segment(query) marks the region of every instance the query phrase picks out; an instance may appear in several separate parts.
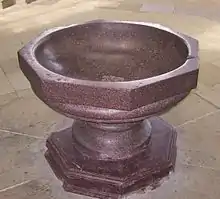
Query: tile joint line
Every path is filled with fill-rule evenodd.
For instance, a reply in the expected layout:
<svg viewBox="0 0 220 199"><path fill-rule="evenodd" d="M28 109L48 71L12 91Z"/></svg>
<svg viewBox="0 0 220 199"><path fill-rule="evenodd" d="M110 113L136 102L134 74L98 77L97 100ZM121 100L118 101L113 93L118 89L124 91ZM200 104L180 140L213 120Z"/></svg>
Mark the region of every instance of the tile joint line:
<svg viewBox="0 0 220 199"><path fill-rule="evenodd" d="M29 135L24 133L16 132L9 130L4 129L0 129L0 132L12 134L17 135L29 137L37 139L42 139L43 140L47 138L32 135Z"/></svg>
<svg viewBox="0 0 220 199"><path fill-rule="evenodd" d="M5 192L7 191L15 188L21 186L30 182L32 180L26 180L28 181L24 181L20 183L10 186L0 190L0 193Z"/></svg>

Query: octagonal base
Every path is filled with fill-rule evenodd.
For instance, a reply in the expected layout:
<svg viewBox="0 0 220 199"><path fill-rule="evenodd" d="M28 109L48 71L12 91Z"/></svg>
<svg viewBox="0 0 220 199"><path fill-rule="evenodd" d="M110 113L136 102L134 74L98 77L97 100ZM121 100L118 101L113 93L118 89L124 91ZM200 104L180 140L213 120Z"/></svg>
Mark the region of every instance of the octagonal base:
<svg viewBox="0 0 220 199"><path fill-rule="evenodd" d="M66 191L89 196L101 198L119 198L124 195L142 188L152 185L163 177L169 174L170 171L174 169L176 154L176 132L173 128L158 117L148 119L152 126L152 135L150 141L144 151L140 153L140 155L124 160L120 160L114 161L92 160L84 156L78 151L74 147L72 139L72 127L52 134L47 141L47 147L48 149L45 156L54 172L59 179L63 181L63 186Z"/></svg>

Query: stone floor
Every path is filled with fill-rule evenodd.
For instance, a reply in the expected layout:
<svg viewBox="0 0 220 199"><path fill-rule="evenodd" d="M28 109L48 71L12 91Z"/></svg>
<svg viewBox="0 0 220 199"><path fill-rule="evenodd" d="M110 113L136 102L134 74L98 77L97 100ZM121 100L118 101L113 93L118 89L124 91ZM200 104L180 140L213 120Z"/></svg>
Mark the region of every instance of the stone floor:
<svg viewBox="0 0 220 199"><path fill-rule="evenodd" d="M0 55L0 173L0 199L78 199L87 197L65 193L61 188L60 182L55 178L43 157L45 139L50 132L67 124L69 120L57 114L48 108L34 96L27 81L19 70L16 55L17 50L40 32L51 27L82 22L93 19L110 19L146 21L159 23L171 27L175 30L191 35L200 41L200 71L198 88L192 92L190 96L162 117L178 129L178 153L176 170L157 190L138 193L127 197L132 199L220 199L220 144L220 55L220 15L219 11L220 5L220 0L87 0L39 0L28 6L23 0L18 0L16 6L0 11L0 42L1 46Z"/></svg>

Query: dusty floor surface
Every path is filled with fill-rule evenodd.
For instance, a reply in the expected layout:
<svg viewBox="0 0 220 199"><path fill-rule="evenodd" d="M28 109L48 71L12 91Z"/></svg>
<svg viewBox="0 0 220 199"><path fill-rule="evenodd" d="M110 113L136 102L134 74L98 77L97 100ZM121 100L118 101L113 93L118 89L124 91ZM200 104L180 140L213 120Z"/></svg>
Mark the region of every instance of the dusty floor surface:
<svg viewBox="0 0 220 199"><path fill-rule="evenodd" d="M15 52L24 44L43 30L56 26L82 22L93 19L110 19L147 21L159 23L171 27L175 30L191 35L200 41L200 69L198 89L192 92L190 96L177 106L162 116L178 129L178 153L176 171L162 185L154 191L149 191L128 196L129 199L220 199L220 157L219 153L220 147L220 75L220 15L219 11L220 5L220 0L108 0L40 0L30 5L26 5L23 0L19 0L17 5L0 11L0 134L0 199L78 199L87 197L65 193L62 189L59 181L54 176L43 157L45 140L50 132L65 125L69 121L48 108L34 96L27 81L19 69Z"/></svg>

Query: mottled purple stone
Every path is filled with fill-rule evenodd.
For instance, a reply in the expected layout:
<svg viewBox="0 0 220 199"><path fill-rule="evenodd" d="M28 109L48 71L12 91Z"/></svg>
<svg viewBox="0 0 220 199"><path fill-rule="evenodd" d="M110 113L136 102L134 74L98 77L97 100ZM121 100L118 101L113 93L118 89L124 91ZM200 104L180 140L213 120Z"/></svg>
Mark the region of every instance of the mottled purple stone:
<svg viewBox="0 0 220 199"><path fill-rule="evenodd" d="M98 20L82 24L56 28L46 31L30 42L18 52L18 56L21 69L30 82L34 92L42 101L54 110L66 116L74 119L72 127L51 134L47 141L47 151L45 155L51 167L58 178L63 181L63 186L66 191L101 198L119 198L124 195L154 184L174 169L176 154L176 132L172 126L155 116L171 108L187 96L191 89L196 88L198 73L198 42L191 37L175 32L170 29L157 24L137 22L111 21Z"/></svg>

